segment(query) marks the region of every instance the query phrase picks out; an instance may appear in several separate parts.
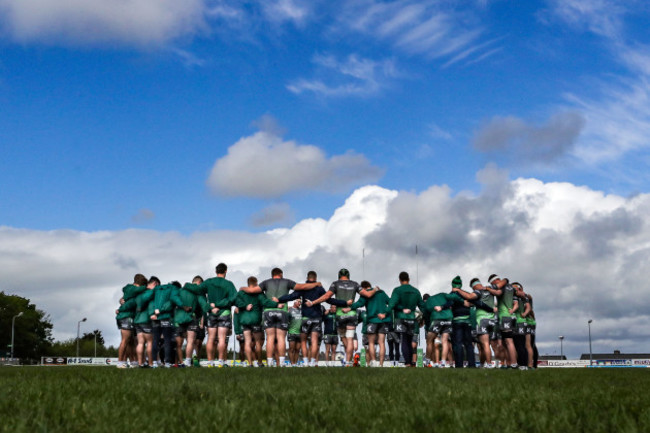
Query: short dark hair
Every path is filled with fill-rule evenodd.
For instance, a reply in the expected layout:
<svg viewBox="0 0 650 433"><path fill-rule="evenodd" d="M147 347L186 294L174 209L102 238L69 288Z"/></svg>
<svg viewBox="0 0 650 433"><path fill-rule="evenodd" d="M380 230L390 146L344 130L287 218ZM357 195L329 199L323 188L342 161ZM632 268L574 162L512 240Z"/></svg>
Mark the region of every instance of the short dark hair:
<svg viewBox="0 0 650 433"><path fill-rule="evenodd" d="M312 270L307 273L307 279L312 279L310 278L317 279L317 273L314 271Z"/></svg>
<svg viewBox="0 0 650 433"><path fill-rule="evenodd" d="M142 274L139 273L134 276L134 284L139 286L143 286L147 285L147 278Z"/></svg>
<svg viewBox="0 0 650 433"><path fill-rule="evenodd" d="M253 286L257 285L258 281L257 277L251 276L249 278L248 276L247 282L248 286Z"/></svg>
<svg viewBox="0 0 650 433"><path fill-rule="evenodd" d="M470 288L472 288L475 282L479 281L480 282L479 278L472 278L474 279L470 280L469 284Z"/></svg>
<svg viewBox="0 0 650 433"><path fill-rule="evenodd" d="M410 278L408 273L404 271L401 271L399 275L399 281L402 282L410 282Z"/></svg>
<svg viewBox="0 0 650 433"><path fill-rule="evenodd" d="M423 301L425 301L431 296L427 293L423 295Z"/></svg>
<svg viewBox="0 0 650 433"><path fill-rule="evenodd" d="M197 275L198 276L195 276L192 280L193 283L197 281L199 282L199 284L203 282L204 280L201 276Z"/></svg>
<svg viewBox="0 0 650 433"><path fill-rule="evenodd" d="M371 283L365 280L361 282L360 285L362 288L367 289L371 287Z"/></svg>
<svg viewBox="0 0 650 433"><path fill-rule="evenodd" d="M155 276L151 276L148 281L148 284L152 283L156 283L156 285L160 285L161 283L159 279Z"/></svg>
<svg viewBox="0 0 650 433"><path fill-rule="evenodd" d="M170 284L177 287L177 288L181 288L182 287L180 283L181 282L176 281L172 281Z"/></svg>
<svg viewBox="0 0 650 433"><path fill-rule="evenodd" d="M224 263L219 263L216 267L216 273L219 274L225 274L227 271L227 265Z"/></svg>
<svg viewBox="0 0 650 433"><path fill-rule="evenodd" d="M282 276L283 274L283 272L280 268L276 267L272 269L271 273L272 277L278 276Z"/></svg>

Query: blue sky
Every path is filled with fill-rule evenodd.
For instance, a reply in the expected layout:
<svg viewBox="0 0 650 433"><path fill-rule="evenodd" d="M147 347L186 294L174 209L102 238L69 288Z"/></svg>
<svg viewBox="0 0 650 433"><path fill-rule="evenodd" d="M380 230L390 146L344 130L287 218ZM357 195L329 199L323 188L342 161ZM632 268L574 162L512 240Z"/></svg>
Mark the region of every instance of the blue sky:
<svg viewBox="0 0 650 433"><path fill-rule="evenodd" d="M539 335L552 348L558 333L566 335L565 349L579 353L559 317L564 314L608 318L612 329L628 326L616 319L626 310L620 298L604 290L586 300L585 281L616 287L622 280L636 286L650 234L643 221L648 205L650 126L650 9L643 1L577 0L512 1L500 0L431 1L173 0L128 0L117 5L105 0L0 0L0 238L0 267L10 286L48 307L59 330L68 328L84 310L65 307L56 298L66 290L77 290L96 276L94 290L103 294L94 307L100 315L135 271L160 274L164 280L211 272L214 260L227 260L236 266L242 282L249 273L264 276L271 262L302 273L308 267L354 267L362 248L379 258L367 266L385 288L395 283L385 270L409 262L413 244L421 244L423 291L434 292L456 274L520 273L547 299L554 299L560 289L568 305L562 311L543 299L538 304L554 324ZM23 278L53 264L53 293L43 293L41 277ZM530 263L566 268L561 276L520 261L526 253ZM621 347L633 347L649 334L641 329ZM615 333L595 344L608 349L622 337ZM650 316L639 311L637 319L650 324ZM348 257L344 245L355 245ZM101 326L111 329L110 316Z"/></svg>
<svg viewBox="0 0 650 433"><path fill-rule="evenodd" d="M599 101L608 84L635 78L635 73L617 58L612 38L589 30L589 11L574 20L564 16L556 2L317 2L277 1L277 9L265 11L257 2L191 2L203 16L198 25L162 36L153 27L145 44L128 29L100 28L96 38L46 22L53 30L15 29L12 20L31 11L4 13L0 84L0 123L3 164L0 220L9 226L43 229L69 228L85 230L122 229L133 226L189 232L208 228L251 229L250 215L273 202L289 203L296 219L329 215L351 189L369 180L389 188L419 191L435 183L446 183L454 190L477 190L474 174L489 160L503 166L513 162L501 153L480 153L471 143L478 130L496 116L514 116L532 125L543 126L553 114L566 110L580 111L566 96ZM335 192L295 191L259 199L214 196L204 184L213 165L238 139L256 133L252 123L264 115L272 116L285 131L283 138L320 147L328 157L354 150L385 173L339 187ZM532 174L543 180L562 180L623 194L645 191L646 177L628 179L600 171L629 163L623 154L594 164L566 156L582 141L578 133L561 156L540 168L518 162L510 167L512 177ZM624 43L636 47L647 39L640 16L648 17L641 3L629 2L630 10L614 17ZM320 90L290 90L302 83L323 85ZM237 17L214 18L218 7ZM134 218L142 208L150 211L149 218ZM4 1L6 8L21 9L19 5ZM84 21L83 14L70 20Z"/></svg>

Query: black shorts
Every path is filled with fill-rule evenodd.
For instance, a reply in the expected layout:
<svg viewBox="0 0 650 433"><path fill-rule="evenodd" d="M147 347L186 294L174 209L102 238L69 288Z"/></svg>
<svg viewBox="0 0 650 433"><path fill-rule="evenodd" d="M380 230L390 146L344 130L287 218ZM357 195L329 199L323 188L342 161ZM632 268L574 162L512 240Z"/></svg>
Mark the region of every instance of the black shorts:
<svg viewBox="0 0 650 433"><path fill-rule="evenodd" d="M527 333L527 327L528 327L527 323L523 322L517 322L516 327L516 334L520 336L525 336Z"/></svg>
<svg viewBox="0 0 650 433"><path fill-rule="evenodd" d="M301 340L301 334L288 334L287 337L288 341L291 342L300 342Z"/></svg>
<svg viewBox="0 0 650 433"><path fill-rule="evenodd" d="M152 327L150 323L145 323L141 324L135 324L135 328L136 334L142 334L140 333L148 334L152 334Z"/></svg>
<svg viewBox="0 0 650 433"><path fill-rule="evenodd" d="M187 331L197 332L197 331L199 328L199 320L195 318L192 321L187 324Z"/></svg>
<svg viewBox="0 0 650 433"><path fill-rule="evenodd" d="M530 335L535 335L536 331L536 325L528 324L527 330Z"/></svg>
<svg viewBox="0 0 650 433"><path fill-rule="evenodd" d="M354 327L355 329L358 323L358 318L356 314L354 315L341 316L337 317L337 327L340 328L351 328Z"/></svg>
<svg viewBox="0 0 650 433"><path fill-rule="evenodd" d="M499 326L502 338L512 338L513 335L516 329L516 319L513 317L502 317L499 321Z"/></svg>
<svg viewBox="0 0 650 433"><path fill-rule="evenodd" d="M232 325L231 314L227 314L222 316L216 316L212 315L208 316L206 326L209 328L224 328L231 329Z"/></svg>
<svg viewBox="0 0 650 433"><path fill-rule="evenodd" d="M413 319L395 319L395 331L398 333L404 333L408 335L414 335L415 325L416 327L416 321Z"/></svg>
<svg viewBox="0 0 650 433"><path fill-rule="evenodd" d="M263 325L264 329L279 329L287 331L289 327L289 315L287 311L279 310L270 310L263 313Z"/></svg>
<svg viewBox="0 0 650 433"><path fill-rule="evenodd" d="M438 335L439 336L443 334L450 334L452 331L452 321L444 320L432 320L429 331Z"/></svg>
<svg viewBox="0 0 650 433"><path fill-rule="evenodd" d="M481 318L477 325L476 332L478 336L487 334L490 335L497 329L497 322L496 318Z"/></svg>
<svg viewBox="0 0 650 433"><path fill-rule="evenodd" d="M116 319L117 327L118 329L131 331L134 329L133 318L125 318L123 319Z"/></svg>
<svg viewBox="0 0 650 433"><path fill-rule="evenodd" d="M173 335L176 338L180 337L183 338L187 338L187 333L190 323L188 322L189 323L180 324L176 324Z"/></svg>
<svg viewBox="0 0 650 433"><path fill-rule="evenodd" d="M367 334L376 334L380 333L383 334L387 334L390 332L391 328L390 323L369 323L367 324L367 328L366 330Z"/></svg>
<svg viewBox="0 0 650 433"><path fill-rule="evenodd" d="M325 335L323 340L325 344L330 345L338 345L339 340L337 335Z"/></svg>
<svg viewBox="0 0 650 433"><path fill-rule="evenodd" d="M363 334L362 337L362 345L364 346L368 346L369 344L368 336L367 334Z"/></svg>
<svg viewBox="0 0 650 433"><path fill-rule="evenodd" d="M201 342L205 339L206 331L205 333L205 328L198 327L196 331L196 336L195 341Z"/></svg>
<svg viewBox="0 0 650 433"><path fill-rule="evenodd" d="M241 326L243 331L249 331L253 333L260 333L263 331L261 325L243 325Z"/></svg>
<svg viewBox="0 0 650 433"><path fill-rule="evenodd" d="M316 333L321 334L322 332L322 321L317 318L304 318L301 327L301 333L306 334Z"/></svg>

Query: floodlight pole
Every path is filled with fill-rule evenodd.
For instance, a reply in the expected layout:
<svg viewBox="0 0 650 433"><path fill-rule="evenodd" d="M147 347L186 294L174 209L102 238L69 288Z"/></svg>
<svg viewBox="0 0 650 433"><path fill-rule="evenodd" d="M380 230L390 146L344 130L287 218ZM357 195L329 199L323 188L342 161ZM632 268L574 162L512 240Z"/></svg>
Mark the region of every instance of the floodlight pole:
<svg viewBox="0 0 650 433"><path fill-rule="evenodd" d="M79 349L80 331L80 323L84 322L88 319L84 317L82 320L78 321L77 340L76 357L79 358Z"/></svg>
<svg viewBox="0 0 650 433"><path fill-rule="evenodd" d="M587 325L589 328L589 365L590 367L593 365L594 359L593 353L591 350L591 322L593 322L593 319L589 319L588 323L587 321Z"/></svg>
<svg viewBox="0 0 650 433"><path fill-rule="evenodd" d="M94 356L96 359L97 355L97 333L95 333L94 336Z"/></svg>
<svg viewBox="0 0 650 433"><path fill-rule="evenodd" d="M565 359L564 358L563 353L563 342L564 336L560 336L557 338L559 338L561 345L561 360Z"/></svg>
<svg viewBox="0 0 650 433"><path fill-rule="evenodd" d="M15 333L14 331L15 323L15 319L23 315L23 312L19 312L17 315L13 316L12 321L12 330L11 343L11 347L10 356L13 361L14 355L14 337Z"/></svg>

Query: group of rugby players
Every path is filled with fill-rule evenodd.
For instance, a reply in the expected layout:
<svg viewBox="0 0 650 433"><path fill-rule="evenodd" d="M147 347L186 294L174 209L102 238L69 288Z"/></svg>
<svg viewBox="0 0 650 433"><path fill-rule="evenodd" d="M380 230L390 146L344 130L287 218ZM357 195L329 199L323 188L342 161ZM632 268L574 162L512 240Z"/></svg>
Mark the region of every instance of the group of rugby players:
<svg viewBox="0 0 650 433"><path fill-rule="evenodd" d="M366 350L367 366L374 367L398 364L414 368L420 327L424 327L426 334L425 367L476 367L475 343L479 353L479 366L489 368L497 366L524 369L536 366L535 319L531 296L523 291L523 286L492 274L485 285L476 277L470 281L471 292L463 290L461 277L454 278L451 291L423 297L418 289L410 285L408 272L399 273L399 284L390 295L366 281L359 283L351 280L348 269L341 269L336 280L325 290L313 270L309 272L305 284L284 278L281 268L273 268L270 279L258 283L256 277L248 277L247 286L237 290L232 282L226 279L227 266L221 262L216 268L216 277L205 280L199 276L182 286L177 281L163 285L157 277L137 274L133 283L124 287L116 318L122 339L118 352L118 367L190 366L199 354L207 330L207 367L226 367L228 336L234 332L239 344L243 366L264 367L262 349L266 339L266 365L286 367L298 365L317 366L321 342L325 343L326 365L358 366L357 324L362 323L363 345ZM334 362L340 337L345 354L342 360ZM137 340L134 357L132 348L134 334ZM385 354L387 344L389 349L388 361Z"/></svg>

